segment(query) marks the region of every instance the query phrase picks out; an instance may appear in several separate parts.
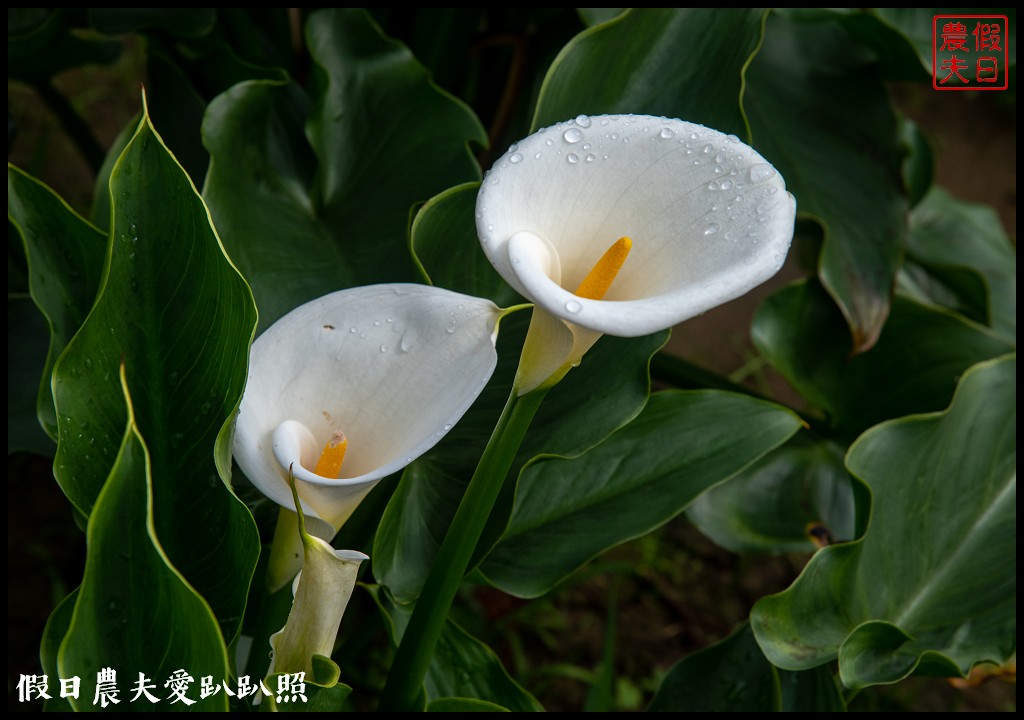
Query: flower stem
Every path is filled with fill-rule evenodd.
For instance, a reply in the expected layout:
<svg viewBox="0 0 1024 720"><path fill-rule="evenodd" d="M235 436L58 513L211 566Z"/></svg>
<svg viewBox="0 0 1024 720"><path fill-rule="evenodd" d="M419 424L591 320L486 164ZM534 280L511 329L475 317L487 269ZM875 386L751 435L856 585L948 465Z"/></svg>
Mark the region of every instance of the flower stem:
<svg viewBox="0 0 1024 720"><path fill-rule="evenodd" d="M523 438L547 391L535 391L518 398L514 388L491 436L443 542L400 643L381 696L379 711L405 711L416 710L425 676L452 603Z"/></svg>

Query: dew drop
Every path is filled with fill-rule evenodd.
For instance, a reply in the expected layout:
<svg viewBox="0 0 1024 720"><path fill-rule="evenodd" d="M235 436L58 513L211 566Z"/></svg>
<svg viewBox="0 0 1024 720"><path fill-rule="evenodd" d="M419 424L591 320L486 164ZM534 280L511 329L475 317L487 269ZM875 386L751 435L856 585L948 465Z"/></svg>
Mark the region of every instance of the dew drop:
<svg viewBox="0 0 1024 720"><path fill-rule="evenodd" d="M711 144L707 144L703 147L702 152L706 154L710 154L713 150L714 149L712 145Z"/></svg>
<svg viewBox="0 0 1024 720"><path fill-rule="evenodd" d="M512 155L509 159L511 163L519 163L524 159L522 154L517 152Z"/></svg>
<svg viewBox="0 0 1024 720"><path fill-rule="evenodd" d="M352 334L354 334L358 332L358 328L354 326L352 326L351 328L350 326L349 332Z"/></svg>
<svg viewBox="0 0 1024 720"><path fill-rule="evenodd" d="M386 353L387 351L387 346L382 344L380 347L380 352L382 353Z"/></svg>
<svg viewBox="0 0 1024 720"><path fill-rule="evenodd" d="M586 162L593 162L596 158L596 157L593 153L589 153L585 158Z"/></svg>
<svg viewBox="0 0 1024 720"><path fill-rule="evenodd" d="M592 120L586 115L580 114L575 119L576 124L584 128L590 128Z"/></svg>
<svg viewBox="0 0 1024 720"><path fill-rule="evenodd" d="M133 222L129 227L129 234L134 235L138 234L137 233L137 225Z"/></svg>
<svg viewBox="0 0 1024 720"><path fill-rule="evenodd" d="M664 128L660 131L659 136L663 139L669 139L675 136L675 132L668 128Z"/></svg>
<svg viewBox="0 0 1024 720"><path fill-rule="evenodd" d="M719 231L720 227L717 223L711 223L706 227L704 231L704 235L708 236L716 234Z"/></svg>
<svg viewBox="0 0 1024 720"><path fill-rule="evenodd" d="M455 333L456 329L455 325L451 325L446 328L446 333L451 334Z"/></svg>
<svg viewBox="0 0 1024 720"><path fill-rule="evenodd" d="M569 153L567 156L567 161L571 164L575 164L579 163L579 156L574 153Z"/></svg>
<svg viewBox="0 0 1024 720"><path fill-rule="evenodd" d="M537 152L534 157L536 158L534 159L540 159L541 157L541 153L539 152Z"/></svg>
<svg viewBox="0 0 1024 720"><path fill-rule="evenodd" d="M552 146L554 143L554 141L550 138L545 141L548 146Z"/></svg>
<svg viewBox="0 0 1024 720"><path fill-rule="evenodd" d="M613 140L617 140L619 136L618 133L613 133L610 135L610 139Z"/></svg>
<svg viewBox="0 0 1024 720"><path fill-rule="evenodd" d="M727 179L723 179L721 182L720 187L723 190L729 190L733 184L731 180Z"/></svg>
<svg viewBox="0 0 1024 720"><path fill-rule="evenodd" d="M566 302L565 307L566 311L570 313L575 314L579 313L582 309L582 305L578 302L574 300Z"/></svg>
<svg viewBox="0 0 1024 720"><path fill-rule="evenodd" d="M754 164L749 171L749 180L754 183L759 183L769 179L776 173L773 167L767 164Z"/></svg>
<svg viewBox="0 0 1024 720"><path fill-rule="evenodd" d="M578 127L569 127L563 134L563 138L567 143L572 144L580 142L583 138L583 133Z"/></svg>

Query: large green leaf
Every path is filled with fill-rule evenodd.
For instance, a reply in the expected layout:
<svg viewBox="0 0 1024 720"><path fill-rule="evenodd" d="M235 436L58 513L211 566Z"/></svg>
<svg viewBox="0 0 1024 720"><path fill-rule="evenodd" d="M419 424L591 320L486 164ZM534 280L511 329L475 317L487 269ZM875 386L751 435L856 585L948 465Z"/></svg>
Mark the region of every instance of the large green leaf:
<svg viewBox="0 0 1024 720"><path fill-rule="evenodd" d="M1006 234L994 209L988 206L957 200L938 187L932 189L910 215L910 232L908 240L908 256L951 292L957 303L956 309L964 308L969 315L992 327L998 334L1015 343L1016 335L1016 261L1014 245Z"/></svg>
<svg viewBox="0 0 1024 720"><path fill-rule="evenodd" d="M871 12L894 31L900 33L913 48L921 65L927 73L932 72L934 43L936 38L934 34L934 17L940 12L952 15L956 14L956 10L938 10L934 8L873 8ZM1008 52L1011 68L1015 66L1016 36L1015 8L975 8L965 12L969 14L989 13L1009 15L1008 37L1004 38Z"/></svg>
<svg viewBox="0 0 1024 720"><path fill-rule="evenodd" d="M488 646L472 636L449 619L443 629L424 682L428 704L439 702L439 708L449 703L453 706L467 700L487 701L505 709L521 712L531 712L543 709L534 697L509 676L500 660ZM412 605L396 605L380 587L373 586L368 588L382 613L388 633L395 647L399 644L412 613Z"/></svg>
<svg viewBox="0 0 1024 720"><path fill-rule="evenodd" d="M79 591L77 587L56 606L47 621L40 645L40 661L43 672L48 678L59 678L58 661L58 656L61 643L66 635L72 620ZM55 695L44 702L44 711L51 712L70 712L74 710L69 700Z"/></svg>
<svg viewBox="0 0 1024 720"><path fill-rule="evenodd" d="M136 421L149 449L155 503L153 510L155 533L172 564L210 603L229 641L237 631L259 545L252 517L226 484L230 471L229 430L244 386L248 349L256 319L251 294L222 249L201 198L145 116L111 174L112 226L103 281L93 311L58 361L54 371L54 397L57 409L59 440L54 469L60 486L79 510L90 515L118 450L126 414L118 380L118 369L123 362L134 401ZM140 587L133 602L155 601Z"/></svg>
<svg viewBox="0 0 1024 720"><path fill-rule="evenodd" d="M624 12L628 8L577 8L577 11L583 21L589 26L595 25L613 19Z"/></svg>
<svg viewBox="0 0 1024 720"><path fill-rule="evenodd" d="M490 701L514 712L530 712L543 710L539 703L524 689L510 677L493 651L486 645L470 635L450 620L443 630L425 680L428 698L474 698Z"/></svg>
<svg viewBox="0 0 1024 720"><path fill-rule="evenodd" d="M653 712L684 712L689 711L718 712L771 712L781 710L781 690L777 672L760 651L748 624L744 625L727 639L682 659L668 671L647 710Z"/></svg>
<svg viewBox="0 0 1024 720"><path fill-rule="evenodd" d="M414 270L407 244L408 219L413 206L456 184L479 179L480 173L467 144L486 142L482 127L467 107L432 84L427 73L403 46L383 36L364 11L330 10L313 13L307 25L307 40L317 68L312 104L297 87L267 82L242 83L211 102L203 126L204 140L213 160L204 192L226 245L252 286L264 328L291 309L325 293L358 284L413 279Z"/></svg>
<svg viewBox="0 0 1024 720"><path fill-rule="evenodd" d="M566 46L550 68L539 98L533 124L534 130L583 114L631 113L676 117L745 137L750 133L739 107L744 69L761 38L764 10L717 8L632 9L607 22L583 31Z"/></svg>
<svg viewBox="0 0 1024 720"><path fill-rule="evenodd" d="M947 411L895 420L869 430L852 446L847 456L848 469L870 486L874 496L870 524L862 540L821 549L790 589L757 602L751 616L752 626L767 657L780 668L799 669L814 667L839 657L841 679L848 688L894 682L915 671L952 675L968 672L974 664L985 661L1002 662L1015 651L1016 629L1016 465L1016 358L1012 356L977 365L965 374Z"/></svg>
<svg viewBox="0 0 1024 720"><path fill-rule="evenodd" d="M819 285L812 281L788 286L768 299L756 314L752 328L753 340L762 353L806 399L826 412L828 422L840 437L849 441L875 423L911 413L939 410L948 403L958 377L972 364L1012 351L1014 345L985 328L948 311L896 295L892 313L874 348L851 358L851 341L840 313Z"/></svg>
<svg viewBox="0 0 1024 720"><path fill-rule="evenodd" d="M829 666L821 666L809 670L794 672L776 669L781 689L783 712L846 712L846 706L832 670Z"/></svg>
<svg viewBox="0 0 1024 720"><path fill-rule="evenodd" d="M499 365L491 382L471 409L435 449L408 468L382 518L373 552L375 577L401 602L408 602L417 597L502 408L511 387L527 318L521 314L502 320L499 347ZM476 562L503 533L511 508L519 471L528 461L540 454L579 455L634 418L645 404L649 390L647 366L651 355L665 343L667 333L658 333L639 340L604 337L546 398L520 449L477 552Z"/></svg>
<svg viewBox="0 0 1024 720"><path fill-rule="evenodd" d="M701 493L736 474L792 436L800 426L800 419L784 408L752 398L713 391L671 391L653 395L640 416L592 450L574 459L543 458L524 468L506 533L479 568L489 581L506 592L523 597L536 597L546 592L587 561L609 547L646 534L678 514Z"/></svg>
<svg viewBox="0 0 1024 720"><path fill-rule="evenodd" d="M853 338L853 350L858 353L871 347L877 339L889 311L890 295L902 248L907 207L900 170L901 156L898 125L874 55L856 44L837 17L816 15L805 21L774 13L769 17L763 46L748 68L743 103L752 130L754 146L778 168L796 199L799 214L817 219L825 230L825 240L819 261L819 276L847 319Z"/></svg>
<svg viewBox="0 0 1024 720"><path fill-rule="evenodd" d="M508 709L496 704L487 701L470 698L440 698L430 702L425 711L430 712L509 712Z"/></svg>
<svg viewBox="0 0 1024 720"><path fill-rule="evenodd" d="M89 704L91 698L98 698L99 673L111 668L116 674L115 683L135 682L143 674L156 697L169 707L172 698L163 685L174 672L184 669L197 685L202 676L213 676L216 685L230 677L227 651L211 609L170 562L157 537L154 510L155 489L147 447L135 423L123 366L119 374L128 408L128 425L111 472L96 501L89 521L86 568L69 627L58 652L57 669L60 678L81 677L81 695L70 703L78 710L100 710L103 705ZM196 704L188 706L195 711L228 710L227 696L222 692L203 699L194 685L185 695ZM119 711L156 708L145 696L132 697L125 687L118 696L119 703L106 708Z"/></svg>
<svg viewBox="0 0 1024 720"><path fill-rule="evenodd" d="M57 425L50 380L53 366L90 311L98 289L103 266L104 238L102 233L76 213L49 188L17 168L8 165L8 214L22 239L29 268L29 286L33 301L46 318L50 328L49 350L37 394L37 410L40 423L52 439L57 437Z"/></svg>
<svg viewBox="0 0 1024 720"><path fill-rule="evenodd" d="M688 518L717 544L734 552L772 552L813 551L815 547L807 533L809 524L823 525L835 540L849 540L854 538L855 504L849 478L843 463L842 450L829 442L813 439L801 433L788 443L767 455L732 480L701 494L687 510Z"/></svg>
<svg viewBox="0 0 1024 720"><path fill-rule="evenodd" d="M468 183L450 189L434 197L419 210L412 225L410 244L411 250L425 280L430 284L472 296L489 298L500 307L507 307L523 300L501 277L489 262L481 247L474 218L479 183Z"/></svg>

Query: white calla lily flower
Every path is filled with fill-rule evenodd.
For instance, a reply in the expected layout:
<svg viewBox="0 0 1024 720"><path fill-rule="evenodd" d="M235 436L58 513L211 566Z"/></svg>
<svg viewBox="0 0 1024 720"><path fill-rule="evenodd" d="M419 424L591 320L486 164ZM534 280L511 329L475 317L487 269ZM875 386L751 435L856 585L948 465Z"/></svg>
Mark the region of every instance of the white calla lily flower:
<svg viewBox="0 0 1024 720"><path fill-rule="evenodd" d="M507 282L537 305L517 383L521 394L558 381L603 333L626 337L639 336L667 328L742 295L771 277L782 267L793 236L796 205L781 176L762 156L733 136L681 120L647 116L579 116L542 130L512 146L495 164L483 182L477 204L477 227L486 256Z"/></svg>
<svg viewBox="0 0 1024 720"><path fill-rule="evenodd" d="M501 311L490 301L427 286L395 284L354 288L330 294L299 307L277 321L252 344L248 379L235 428L234 457L249 480L271 499L289 510L295 507L288 479L290 467L311 534L330 539L378 480L398 471L435 445L465 413L490 378L496 364L495 338Z"/></svg>

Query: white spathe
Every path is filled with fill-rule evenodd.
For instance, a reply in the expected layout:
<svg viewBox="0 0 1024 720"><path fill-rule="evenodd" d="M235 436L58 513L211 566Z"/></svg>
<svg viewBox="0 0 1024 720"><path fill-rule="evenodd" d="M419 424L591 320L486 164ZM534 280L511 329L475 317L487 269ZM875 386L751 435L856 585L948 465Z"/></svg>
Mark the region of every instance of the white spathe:
<svg viewBox="0 0 1024 720"><path fill-rule="evenodd" d="M293 605L284 627L269 638L273 657L268 674L305 672L310 681L315 680L314 656L330 659L344 612L353 592L361 562L369 557L358 551L336 550L323 540L302 532L301 539L304 551L303 568L293 583Z"/></svg>
<svg viewBox="0 0 1024 720"><path fill-rule="evenodd" d="M611 115L576 118L541 130L512 146L485 177L477 201L477 227L486 256L511 286L549 313L562 319L574 333L580 329L626 337L645 335L675 325L746 293L775 274L783 265L793 234L796 205L781 176L763 157L735 137L686 121L649 116ZM632 251L603 300L580 298L572 293L612 243L624 235L632 239ZM576 351L588 339L576 337Z"/></svg>
<svg viewBox="0 0 1024 720"><path fill-rule="evenodd" d="M287 473L291 465L310 531L319 537L330 534L310 516L321 518L336 532L377 481L401 469L435 445L464 414L489 380L496 364L495 337L500 310L489 301L427 286L396 284L361 287L336 292L307 303L278 320L252 344L248 381L235 427L234 455L243 472L264 494L285 508L295 509ZM313 471L328 439L339 430L349 439L340 479L319 476Z"/></svg>

